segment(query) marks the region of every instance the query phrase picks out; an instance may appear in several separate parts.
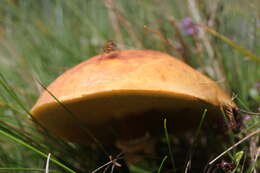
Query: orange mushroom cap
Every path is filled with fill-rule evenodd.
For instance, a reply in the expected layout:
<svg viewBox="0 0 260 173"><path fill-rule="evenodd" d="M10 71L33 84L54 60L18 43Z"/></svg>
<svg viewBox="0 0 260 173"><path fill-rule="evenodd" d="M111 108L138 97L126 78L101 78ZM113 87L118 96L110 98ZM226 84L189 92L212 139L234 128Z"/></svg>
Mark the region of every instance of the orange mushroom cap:
<svg viewBox="0 0 260 173"><path fill-rule="evenodd" d="M231 109L236 107L231 98L213 81L199 72L195 70L181 61L167 54L156 51L148 50L124 50L105 53L95 56L68 70L49 85L32 108L31 112L35 119L47 129L54 134L72 142L87 143L91 141L89 133L102 142L107 143L114 142L118 139L134 139L143 135L147 132L152 133L163 127L162 121L165 116L168 120L168 123L174 134L197 127L201 117L202 112L207 109L206 119L207 123L215 124L219 120L223 120L223 116L221 112L221 108L226 108ZM227 117L232 121L234 121L233 115Z"/></svg>

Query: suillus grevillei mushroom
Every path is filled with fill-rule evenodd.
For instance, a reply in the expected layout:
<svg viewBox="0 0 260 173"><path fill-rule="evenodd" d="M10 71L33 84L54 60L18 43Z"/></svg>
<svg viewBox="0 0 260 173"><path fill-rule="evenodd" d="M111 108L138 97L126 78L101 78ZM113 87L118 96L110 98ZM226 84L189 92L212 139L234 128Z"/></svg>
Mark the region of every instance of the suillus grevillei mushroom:
<svg viewBox="0 0 260 173"><path fill-rule="evenodd" d="M211 127L218 126L218 122L223 123L223 111L229 112L226 119L233 124L236 123L232 111L236 106L228 94L227 94L212 80L192 68L181 61L165 53L151 50L123 50L105 53L95 56L66 71L47 87L31 110L33 117L43 126L55 135L72 142L87 144L94 142L93 137L104 145L109 144L114 144L120 141L133 141L141 138L148 134L152 136L158 133L159 130L163 130L163 119L167 117L167 123L170 132L177 135L189 130L195 129L198 125L204 110L207 109L207 114L203 123Z"/></svg>

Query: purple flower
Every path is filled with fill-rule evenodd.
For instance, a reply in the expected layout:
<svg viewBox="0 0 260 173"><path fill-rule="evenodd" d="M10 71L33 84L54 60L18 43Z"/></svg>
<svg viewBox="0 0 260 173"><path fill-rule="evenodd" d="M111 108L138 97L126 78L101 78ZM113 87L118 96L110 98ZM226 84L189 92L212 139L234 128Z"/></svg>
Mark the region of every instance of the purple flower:
<svg viewBox="0 0 260 173"><path fill-rule="evenodd" d="M259 89L260 89L260 82L257 82L255 85L256 88Z"/></svg>
<svg viewBox="0 0 260 173"><path fill-rule="evenodd" d="M185 31L187 35L196 35L197 33L198 32L196 28L187 28L187 30Z"/></svg>
<svg viewBox="0 0 260 173"><path fill-rule="evenodd" d="M192 24L192 19L189 17L184 18L181 22L181 26L184 27L188 27L192 25L193 23Z"/></svg>
<svg viewBox="0 0 260 173"><path fill-rule="evenodd" d="M247 115L245 116L244 116L243 120L250 120L251 118L251 116Z"/></svg>
<svg viewBox="0 0 260 173"><path fill-rule="evenodd" d="M188 17L184 18L181 22L180 25L183 31L186 35L194 35L198 34L198 30L199 31L197 26L195 25L190 17Z"/></svg>
<svg viewBox="0 0 260 173"><path fill-rule="evenodd" d="M219 168L226 173L228 172L232 172L236 167L236 165L235 164L224 161L221 161L221 162L217 164L218 169Z"/></svg>

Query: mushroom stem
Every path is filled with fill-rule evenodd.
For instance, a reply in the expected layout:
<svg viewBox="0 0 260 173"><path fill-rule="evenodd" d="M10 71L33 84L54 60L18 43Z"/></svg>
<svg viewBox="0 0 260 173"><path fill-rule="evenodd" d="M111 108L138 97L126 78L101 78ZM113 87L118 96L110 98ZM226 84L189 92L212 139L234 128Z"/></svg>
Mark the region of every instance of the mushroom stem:
<svg viewBox="0 0 260 173"><path fill-rule="evenodd" d="M156 140L149 135L149 133L146 133L145 136L140 137L136 139L128 140L119 140L116 142L116 146L125 154L125 158L128 163L134 163L139 161L142 160L145 155L153 155L155 152L155 148Z"/></svg>
<svg viewBox="0 0 260 173"><path fill-rule="evenodd" d="M154 154L155 148L155 140L150 133L153 129L148 127L155 122L154 118L152 118L155 113L156 112L150 111L146 112L137 114L135 113L131 113L131 115L125 116L129 118L127 118L121 119L123 120L116 121L115 129L119 129L116 131L118 136L116 142L116 147L122 151L124 153L127 163L133 163L142 160L143 156L146 155ZM148 115L149 115L150 119L148 122Z"/></svg>

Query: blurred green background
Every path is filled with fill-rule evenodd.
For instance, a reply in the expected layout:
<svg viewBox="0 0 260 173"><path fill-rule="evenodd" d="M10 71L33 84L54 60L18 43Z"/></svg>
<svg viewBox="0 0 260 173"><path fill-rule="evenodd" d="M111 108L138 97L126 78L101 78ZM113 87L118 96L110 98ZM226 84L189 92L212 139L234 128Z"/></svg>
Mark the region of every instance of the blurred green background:
<svg viewBox="0 0 260 173"><path fill-rule="evenodd" d="M78 172L88 172L107 162L108 158L102 154L86 147L60 141L46 134L40 134L37 126L33 124L29 116L26 112L30 109L43 89L38 82L39 80L46 86L67 69L93 56L103 52L102 47L109 40L113 40L119 49L152 49L166 52L183 60L187 63L215 80L233 96L239 107L247 111L260 112L260 63L240 53L240 49L232 47L224 41L214 36L197 26L193 25L193 29L197 29L200 33L188 33L184 25L185 20L191 19L192 23L207 26L230 39L259 58L260 52L260 0L217 0L213 1L201 0L133 0L129 1L109 0L76 0L72 1L56 0L0 0L0 7L0 126L3 131L37 148L45 153L51 152L63 164ZM46 159L33 151L3 135L0 138L0 168L16 168L15 172L26 172L34 170L23 170L22 168L42 169L37 172L43 172ZM249 160L243 171L253 172L260 169L259 162L254 162L253 153L259 150L259 136L250 140L239 149L245 151L245 160ZM245 124L241 133L233 136L235 142L254 130L259 129L260 123L258 116L253 116ZM154 162L149 160L149 164L144 163L130 167L133 172L156 172L163 157ZM64 170L58 166L52 165L49 171L63 172ZM227 146L221 146L219 151L224 151ZM212 153L209 157L216 156ZM115 149L111 149L112 154ZM167 151L163 154L168 155Z"/></svg>

